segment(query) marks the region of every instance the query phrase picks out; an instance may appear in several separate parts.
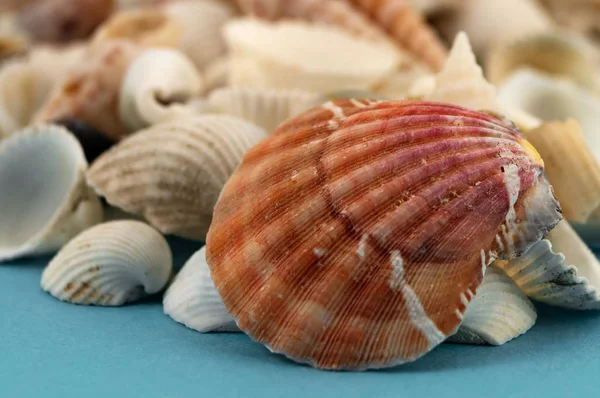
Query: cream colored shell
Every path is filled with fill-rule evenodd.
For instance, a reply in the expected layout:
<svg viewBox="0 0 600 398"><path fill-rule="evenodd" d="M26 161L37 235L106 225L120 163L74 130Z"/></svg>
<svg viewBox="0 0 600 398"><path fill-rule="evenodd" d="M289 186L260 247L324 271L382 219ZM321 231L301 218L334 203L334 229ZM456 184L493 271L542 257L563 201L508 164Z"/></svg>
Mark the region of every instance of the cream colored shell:
<svg viewBox="0 0 600 398"><path fill-rule="evenodd" d="M535 308L528 298L512 280L500 269L491 266L487 270L482 283L477 289L476 295L465 311L463 320L457 333L449 338L448 342L471 344L480 344L501 345L525 333L535 324L537 317Z"/></svg>
<svg viewBox="0 0 600 398"><path fill-rule="evenodd" d="M134 132L151 125L178 118L196 114L199 110L194 108L193 99L198 100L203 88L202 77L188 57L176 50L164 48L154 48L146 50L135 59L129 68L125 76L120 90L119 109L119 114L123 123L127 128L129 132Z"/></svg>
<svg viewBox="0 0 600 398"><path fill-rule="evenodd" d="M85 182L85 173L87 164L82 148L76 139L64 128L48 125L41 125L28 128L3 141L0 145L0 262L11 260L20 257L50 253L60 248L77 234L102 220L102 207L98 199Z"/></svg>
<svg viewBox="0 0 600 398"><path fill-rule="evenodd" d="M209 112L229 114L236 116L260 126L270 133L284 121L322 102L326 102L322 95L298 89L291 90L258 89L250 88L228 87L213 91L208 98L207 108Z"/></svg>
<svg viewBox="0 0 600 398"><path fill-rule="evenodd" d="M98 194L105 197L109 203L133 214L142 215L153 225L165 234L173 234L192 239L203 240L211 221L213 208L225 183L238 165L246 151L267 136L263 129L233 116L221 115L202 115L160 124L132 135L104 154L94 163L88 173L88 181Z"/></svg>
<svg viewBox="0 0 600 398"><path fill-rule="evenodd" d="M205 68L203 72L203 76L205 83L206 92L210 92L214 90L228 85L229 61L229 56L223 56L216 59L212 62Z"/></svg>
<svg viewBox="0 0 600 398"><path fill-rule="evenodd" d="M202 332L232 331L239 332L234 320L228 313L210 276L210 270L206 258L206 248L204 247L192 256L177 275L165 294L163 302L164 313L176 321L192 329Z"/></svg>
<svg viewBox="0 0 600 398"><path fill-rule="evenodd" d="M102 224L83 232L66 245L51 261L42 274L41 287L57 299L75 304L88 305L117 306L135 301L148 294L159 293L164 287L172 274L172 255L168 244L163 236L147 224L137 221L116 221Z"/></svg>
<svg viewBox="0 0 600 398"><path fill-rule="evenodd" d="M310 91L325 93L340 90L368 90L396 69L400 61L399 53L393 50L390 45L357 38L338 28L297 22L283 22L272 24L251 19L243 19L230 22L225 26L225 37L231 52L229 67L230 84L240 86L282 89L301 88Z"/></svg>

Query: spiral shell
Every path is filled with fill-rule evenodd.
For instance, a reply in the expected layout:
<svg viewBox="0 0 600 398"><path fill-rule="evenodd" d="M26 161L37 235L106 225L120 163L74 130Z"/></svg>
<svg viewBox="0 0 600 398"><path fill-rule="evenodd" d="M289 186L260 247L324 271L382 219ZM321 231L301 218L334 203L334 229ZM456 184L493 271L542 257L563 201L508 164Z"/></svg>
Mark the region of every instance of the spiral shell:
<svg viewBox="0 0 600 398"><path fill-rule="evenodd" d="M209 112L230 114L241 118L264 128L267 132L271 132L284 121L324 101L322 95L302 90L275 90L229 87L213 91L209 96L207 107Z"/></svg>
<svg viewBox="0 0 600 398"><path fill-rule="evenodd" d="M82 233L69 242L52 260L44 271L41 280L41 288L59 300L82 305L118 306L135 301L148 294L160 292L166 284L172 273L172 256L171 251L164 237L147 224L137 221L116 221L101 224Z"/></svg>
<svg viewBox="0 0 600 398"><path fill-rule="evenodd" d="M160 124L132 135L104 154L93 164L88 173L88 183L111 204L133 214L142 215L153 225L165 234L173 234L192 239L203 240L210 224L214 205L225 183L240 162L246 151L266 136L264 130L235 117L222 115L203 115Z"/></svg>
<svg viewBox="0 0 600 398"><path fill-rule="evenodd" d="M207 258L215 285L240 329L275 352L316 367L330 369L362 369L393 366L419 358L455 332L487 266L496 258L511 258L526 251L561 219L560 209L543 174L540 157L508 122L458 106L418 101L384 102L352 99L325 103L283 123L272 135L251 149L226 185L218 201L207 240Z"/></svg>
<svg viewBox="0 0 600 398"><path fill-rule="evenodd" d="M133 61L126 74L120 91L119 114L124 125L128 128L128 132L134 132L151 125L181 117L197 114L192 101L199 99L203 86L202 78L188 57L176 50L156 48L144 51Z"/></svg>
<svg viewBox="0 0 600 398"><path fill-rule="evenodd" d="M76 139L63 128L49 125L39 125L19 132L0 144L0 262L11 260L16 258L50 253L58 249L77 234L102 220L102 208L98 199L85 182L84 174L88 166L82 150Z"/></svg>
<svg viewBox="0 0 600 398"><path fill-rule="evenodd" d="M141 49L127 40L120 41L105 41L92 46L85 54L86 62L77 64L67 71L67 77L55 87L50 97L34 118L36 122L68 118L75 118L86 122L114 140L118 140L127 132L120 119L118 109L118 100L122 81L129 66Z"/></svg>
<svg viewBox="0 0 600 398"><path fill-rule="evenodd" d="M463 321L457 333L450 337L447 341L455 343L470 344L480 344L501 345L527 332L536 322L537 314L534 306L516 284L499 268L492 266L487 269L483 280L477 291L475 296L465 312Z"/></svg>
<svg viewBox="0 0 600 398"><path fill-rule="evenodd" d="M206 247L205 246L190 258L176 277L164 296L163 305L165 314L169 316L176 321L183 324L189 328L202 332L240 332L232 317L228 314L222 301L211 279L210 270L205 257Z"/></svg>
<svg viewBox="0 0 600 398"><path fill-rule="evenodd" d="M286 22L270 24L256 20L244 19L228 23L225 29L225 37L231 51L229 67L230 84L238 86L285 89L301 88L310 91L325 93L340 90L367 90L394 70L400 61L399 54L386 45L357 39L336 28L321 26L314 26L298 22Z"/></svg>

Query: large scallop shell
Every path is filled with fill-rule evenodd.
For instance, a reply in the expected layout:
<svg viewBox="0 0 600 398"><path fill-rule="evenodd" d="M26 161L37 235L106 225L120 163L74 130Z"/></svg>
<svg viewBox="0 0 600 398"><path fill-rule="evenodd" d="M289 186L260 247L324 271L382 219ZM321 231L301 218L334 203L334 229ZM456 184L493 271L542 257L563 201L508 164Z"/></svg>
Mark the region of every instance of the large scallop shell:
<svg viewBox="0 0 600 398"><path fill-rule="evenodd" d="M207 258L216 287L239 327L271 350L316 367L331 369L362 369L393 366L419 358L454 333L487 267L496 258L511 258L526 251L561 219L560 209L543 174L540 157L508 122L458 106L418 101L381 102L368 100L342 100L322 105L282 124L274 134L251 149L226 185L218 201L207 240Z"/></svg>
<svg viewBox="0 0 600 398"><path fill-rule="evenodd" d="M432 28L426 23L421 13L405 0L384 0L380 1L362 0L350 0L350 2L361 8L375 19L397 42L417 59L421 61L435 71L440 70L446 60L447 50Z"/></svg>
<svg viewBox="0 0 600 398"><path fill-rule="evenodd" d="M69 76L55 87L50 97L35 117L35 121L49 121L66 118L74 118L82 120L106 134L110 138L117 140L127 133L120 119L118 109L118 100L122 81L130 64L140 51L140 47L126 40L98 42L85 53L86 61L75 65L67 71Z"/></svg>
<svg viewBox="0 0 600 398"><path fill-rule="evenodd" d="M235 117L224 115L202 115L157 125L132 135L104 154L93 164L88 173L88 180L91 186L111 204L131 213L143 216L163 233L179 235L186 238L203 240L210 224L214 205L226 181L238 165L246 151L266 136L263 129Z"/></svg>
<svg viewBox="0 0 600 398"><path fill-rule="evenodd" d="M468 107L477 110L494 110L496 107L496 92L495 87L489 84L484 77L482 69L477 63L476 59L471 47L468 36L464 32L460 32L455 39L450 55L443 68L436 76L435 90L431 94L426 96L425 99Z"/></svg>
<svg viewBox="0 0 600 398"><path fill-rule="evenodd" d="M147 8L134 9L117 13L102 25L94 35L94 41L98 42L107 40L126 39L143 46L158 46L175 47L181 39L183 32L183 26L179 21L160 10Z"/></svg>
<svg viewBox="0 0 600 398"><path fill-rule="evenodd" d="M50 253L58 249L77 234L102 220L102 208L98 199L86 185L84 175L87 165L82 149L76 139L64 129L56 126L43 125L29 128L0 143L0 262L24 256Z"/></svg>
<svg viewBox="0 0 600 398"><path fill-rule="evenodd" d="M298 22L285 22L273 24L250 19L231 21L226 25L225 36L231 52L229 83L238 86L284 89L301 88L310 91L325 93L333 91L350 89L367 90L395 69L400 60L400 55L387 45L355 38L338 28L310 25Z"/></svg>
<svg viewBox="0 0 600 398"><path fill-rule="evenodd" d="M168 244L164 237L153 228L146 224L138 221L115 221L101 224L82 233L69 242L51 261L44 271L41 280L41 287L59 300L84 305L119 306L139 299L147 294L158 293L165 287L172 273L172 255Z"/></svg>
<svg viewBox="0 0 600 398"><path fill-rule="evenodd" d="M213 91L208 98L207 108L209 112L230 114L251 122L264 128L267 132L271 132L283 122L324 101L321 94L300 90L281 90L229 87Z"/></svg>
<svg viewBox="0 0 600 398"><path fill-rule="evenodd" d="M163 304L165 314L169 316L176 321L183 324L189 328L202 332L235 332L239 331L232 317L228 314L222 301L211 279L209 266L206 261L205 246L191 257L177 275L165 294Z"/></svg>
<svg viewBox="0 0 600 398"><path fill-rule="evenodd" d="M198 113L194 107L193 100L198 101L203 88L202 77L188 57L176 50L164 48L157 48L144 51L133 62L126 73L121 87L119 103L119 113L123 124L127 127L129 132L135 132L150 125Z"/></svg>
<svg viewBox="0 0 600 398"><path fill-rule="evenodd" d="M30 6L22 9L17 15L19 24L33 40L60 43L87 38L113 11L113 0L47 0L35 2Z"/></svg>
<svg viewBox="0 0 600 398"><path fill-rule="evenodd" d="M190 58L199 70L203 70L212 62L225 53L226 47L222 32L223 27L227 21L233 17L234 10L224 2L202 1L176 1L168 3L164 8L165 13L179 22L182 27L182 34L177 46L181 50Z"/></svg>
<svg viewBox="0 0 600 398"><path fill-rule="evenodd" d="M457 333L450 337L447 342L466 344L480 344L501 345L527 332L536 322L537 314L534 306L520 288L499 268L492 266L487 270L482 283L478 288L474 298L465 311L463 320Z"/></svg>
<svg viewBox="0 0 600 398"><path fill-rule="evenodd" d="M596 257L580 238L567 221L563 219L554 230L549 233L547 238L537 243L524 255L509 261L496 261L496 265L504 270L527 295L533 299L551 305L573 309L600 309L600 264Z"/></svg>

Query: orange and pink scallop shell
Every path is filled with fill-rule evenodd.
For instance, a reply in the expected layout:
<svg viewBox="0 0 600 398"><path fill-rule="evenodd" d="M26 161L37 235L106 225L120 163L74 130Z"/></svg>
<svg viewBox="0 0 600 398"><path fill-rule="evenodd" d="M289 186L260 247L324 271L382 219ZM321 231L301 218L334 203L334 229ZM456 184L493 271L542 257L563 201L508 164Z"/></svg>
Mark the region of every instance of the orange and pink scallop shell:
<svg viewBox="0 0 600 398"><path fill-rule="evenodd" d="M250 150L224 189L215 208L213 221L207 239L207 256L213 280L227 308L244 332L273 351L323 369L362 369L388 367L415 360L437 346L458 329L465 309L481 282L487 266L496 258L510 258L523 253L561 220L561 211L543 172L543 161L512 123L492 115L450 105L417 101L382 102L365 100L342 100L326 103L282 124L272 135Z"/></svg>

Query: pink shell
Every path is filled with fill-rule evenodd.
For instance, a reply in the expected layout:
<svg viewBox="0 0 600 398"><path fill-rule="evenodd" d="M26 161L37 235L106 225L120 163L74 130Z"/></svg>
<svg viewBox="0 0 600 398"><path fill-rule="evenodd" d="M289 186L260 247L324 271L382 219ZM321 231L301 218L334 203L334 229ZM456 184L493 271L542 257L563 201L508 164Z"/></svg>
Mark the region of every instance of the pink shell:
<svg viewBox="0 0 600 398"><path fill-rule="evenodd" d="M513 258L541 239L562 217L544 174L540 157L512 124L489 115L450 105L413 101L388 102L343 100L324 104L282 124L275 133L250 150L225 187L216 206L207 241L207 257L214 282L229 312L237 319L238 327L273 351L323 369L359 369L387 367L414 360L431 350L455 331L490 262L497 258Z"/></svg>

